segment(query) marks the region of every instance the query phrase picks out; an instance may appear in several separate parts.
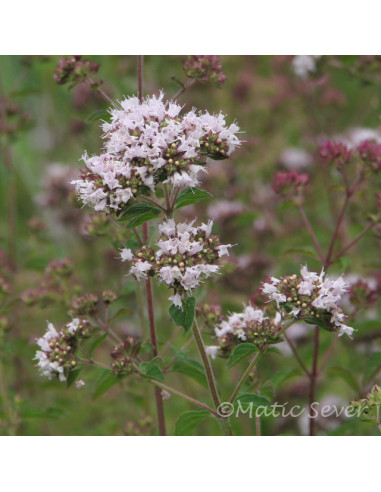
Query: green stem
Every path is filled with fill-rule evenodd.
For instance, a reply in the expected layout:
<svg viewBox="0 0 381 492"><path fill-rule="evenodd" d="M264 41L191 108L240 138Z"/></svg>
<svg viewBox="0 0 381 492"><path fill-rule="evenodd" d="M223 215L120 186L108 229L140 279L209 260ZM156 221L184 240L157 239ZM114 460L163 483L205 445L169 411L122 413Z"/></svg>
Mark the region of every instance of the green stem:
<svg viewBox="0 0 381 492"><path fill-rule="evenodd" d="M206 353L205 348L198 325L196 318L192 328L194 338L200 354L205 370L209 388L211 396L215 405L216 409L220 406L221 402L218 393L212 368L208 357Z"/></svg>
<svg viewBox="0 0 381 492"><path fill-rule="evenodd" d="M207 379L209 390L215 406L217 411L214 415L218 416L218 420L222 430L225 435L232 435L232 433L228 417L224 417L218 413L218 409L220 408L221 402L216 385L214 376L211 364L207 354L206 353L200 330L199 329L197 319L195 318L192 329L194 338L200 354L205 371Z"/></svg>
<svg viewBox="0 0 381 492"><path fill-rule="evenodd" d="M167 184L163 184L163 188L165 197L166 207L166 214L169 218L172 214L169 192Z"/></svg>
<svg viewBox="0 0 381 492"><path fill-rule="evenodd" d="M152 379L148 381L158 388L160 388L166 391L171 394L175 394L188 401L208 411L212 414L217 417L219 417L219 414L213 409L207 405L195 399L190 396L183 393L175 389L156 380Z"/></svg>
<svg viewBox="0 0 381 492"><path fill-rule="evenodd" d="M263 354L261 353L263 352L257 352L253 359L242 376L241 377L236 386L229 400L229 403L233 403L237 396L241 388L260 359Z"/></svg>

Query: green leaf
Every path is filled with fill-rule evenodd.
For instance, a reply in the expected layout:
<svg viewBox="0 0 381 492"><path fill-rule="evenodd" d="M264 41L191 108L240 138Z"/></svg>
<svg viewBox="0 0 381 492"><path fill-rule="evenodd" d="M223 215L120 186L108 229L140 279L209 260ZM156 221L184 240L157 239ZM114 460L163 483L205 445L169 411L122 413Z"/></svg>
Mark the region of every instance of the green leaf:
<svg viewBox="0 0 381 492"><path fill-rule="evenodd" d="M157 207L151 204L145 203L138 203L130 206L119 216L118 221L130 220L127 224L127 228L131 228L139 226L145 222L155 218L161 213L161 210Z"/></svg>
<svg viewBox="0 0 381 492"><path fill-rule="evenodd" d="M255 352L259 352L257 346L251 343L242 343L236 346L235 346L228 360L227 364L227 368L229 368L233 366L243 359Z"/></svg>
<svg viewBox="0 0 381 492"><path fill-rule="evenodd" d="M238 406L237 405L239 401L241 406L244 410L245 409L250 405L254 407L266 406L270 404L270 401L266 398L262 396L254 394L248 393L243 393L245 394L238 395L234 402L234 406Z"/></svg>
<svg viewBox="0 0 381 492"><path fill-rule="evenodd" d="M67 387L70 387L77 379L80 373L80 369L74 369L69 372L66 383Z"/></svg>
<svg viewBox="0 0 381 492"><path fill-rule="evenodd" d="M186 412L179 416L178 420L176 421L175 430L175 436L191 436L199 423L210 416L209 412L205 410L198 410L196 411L192 411Z"/></svg>
<svg viewBox="0 0 381 492"><path fill-rule="evenodd" d="M180 192L176 201L174 209L178 209L191 204L200 202L204 200L208 199L212 197L212 195L206 191L195 188L188 187L184 190Z"/></svg>
<svg viewBox="0 0 381 492"><path fill-rule="evenodd" d="M286 250L282 253L287 254L300 254L306 256L313 257L311 258L316 258L316 252L311 248L291 248Z"/></svg>
<svg viewBox="0 0 381 492"><path fill-rule="evenodd" d="M271 380L275 390L282 384L286 383L285 382L293 377L300 375L300 371L295 369L287 369L289 368L278 371L275 375Z"/></svg>
<svg viewBox="0 0 381 492"><path fill-rule="evenodd" d="M381 366L381 352L374 352L369 358L366 365L364 373L364 377L365 381L368 381L377 373Z"/></svg>
<svg viewBox="0 0 381 492"><path fill-rule="evenodd" d="M186 333L193 325L195 313L196 300L195 297L191 297L184 300L182 300L182 309L177 306L173 304L169 307L169 314L171 318L177 326L184 326Z"/></svg>
<svg viewBox="0 0 381 492"><path fill-rule="evenodd" d="M276 347L267 347L263 352L263 354L274 353L278 355L283 355L281 351Z"/></svg>
<svg viewBox="0 0 381 492"><path fill-rule="evenodd" d="M338 367L329 367L328 372L339 377L348 384L348 386L354 390L357 394L360 393L360 388L358 383L355 378L351 373L351 372L344 368Z"/></svg>
<svg viewBox="0 0 381 492"><path fill-rule="evenodd" d="M104 342L108 335L108 332L105 332L99 337L95 340L91 347L89 351L89 355L91 356L94 350L98 347Z"/></svg>
<svg viewBox="0 0 381 492"><path fill-rule="evenodd" d="M262 384L262 385L260 389L260 396L261 396L269 400L272 400L274 397L274 387L271 381L269 380Z"/></svg>
<svg viewBox="0 0 381 492"><path fill-rule="evenodd" d="M156 364L150 361L151 362L142 362L139 366L139 367L144 374L144 376L148 379L154 379L160 381L164 381L164 376L159 366Z"/></svg>
<svg viewBox="0 0 381 492"><path fill-rule="evenodd" d="M197 382L203 386L207 388L208 386L207 379L205 373L204 367L197 361L190 359L186 359L184 360L177 360L173 367L173 371L186 375L193 379Z"/></svg>
<svg viewBox="0 0 381 492"><path fill-rule="evenodd" d="M131 316L133 313L133 311L131 309L127 308L122 308L116 312L109 320L109 322L114 321L119 318Z"/></svg>
<svg viewBox="0 0 381 492"><path fill-rule="evenodd" d="M125 376L120 376L114 375L110 370L106 369L101 373L101 377L97 380L96 387L95 391L93 395L93 400L98 398L105 393L112 387L120 382Z"/></svg>
<svg viewBox="0 0 381 492"><path fill-rule="evenodd" d="M103 110L98 110L92 113L87 117L86 121L89 122L95 121L99 119L103 119L105 120L109 119L110 115L111 114L107 111L102 109Z"/></svg>

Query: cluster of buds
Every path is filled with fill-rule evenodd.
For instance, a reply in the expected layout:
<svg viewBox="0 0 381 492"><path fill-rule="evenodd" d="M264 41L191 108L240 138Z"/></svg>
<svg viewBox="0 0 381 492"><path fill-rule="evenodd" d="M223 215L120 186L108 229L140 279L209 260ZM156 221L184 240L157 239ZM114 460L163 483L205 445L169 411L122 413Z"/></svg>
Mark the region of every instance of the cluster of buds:
<svg viewBox="0 0 381 492"><path fill-rule="evenodd" d="M97 73L100 65L97 63L83 58L82 55L74 55L72 56L59 58L54 75L54 79L58 85L62 85L68 83L75 85L85 81L91 76Z"/></svg>
<svg viewBox="0 0 381 492"><path fill-rule="evenodd" d="M352 150L347 147L344 143L340 142L336 142L329 140L323 143L320 147L320 156L323 161L330 164L334 164L340 167L349 162L352 158Z"/></svg>
<svg viewBox="0 0 381 492"><path fill-rule="evenodd" d="M227 356L236 345L245 342L251 343L257 346L259 350L263 350L266 346L277 343L282 342L281 331L282 326L280 314L278 312L273 320L267 317L264 311L249 305L240 313L233 313L228 316L226 320L221 321L215 328L215 332L217 339L217 344L214 346L207 347L206 352L214 358L216 355Z"/></svg>
<svg viewBox="0 0 381 492"><path fill-rule="evenodd" d="M316 272L309 272L306 266L301 267L301 276L294 275L282 277L279 279L273 277L267 282L262 284L262 293L266 295L270 301L274 301L278 309L284 308L288 315L298 320L302 320L309 324L315 324L329 331L338 332L340 336L346 333L350 338L355 330L343 323L346 318L339 304L349 287L344 281L342 277L333 280L326 276L323 269L319 276Z"/></svg>
<svg viewBox="0 0 381 492"><path fill-rule="evenodd" d="M102 292L102 301L106 304L110 304L114 302L118 299L118 297L116 293L108 289Z"/></svg>
<svg viewBox="0 0 381 492"><path fill-rule="evenodd" d="M366 166L372 171L376 172L381 170L381 144L371 140L365 140L357 147L357 151L360 157Z"/></svg>
<svg viewBox="0 0 381 492"><path fill-rule="evenodd" d="M352 158L353 152L344 143L340 142L330 141L325 141L320 147L319 153L321 158L325 163L334 164L340 167L348 163Z"/></svg>
<svg viewBox="0 0 381 492"><path fill-rule="evenodd" d="M226 79L220 58L216 55L190 55L183 63L183 69L187 77L191 79L196 79L205 82L209 82L216 86L220 86Z"/></svg>
<svg viewBox="0 0 381 492"><path fill-rule="evenodd" d="M202 320L205 327L210 330L214 330L214 327L219 324L222 320L222 309L220 305L214 305L205 304L196 307L196 313L198 317Z"/></svg>
<svg viewBox="0 0 381 492"><path fill-rule="evenodd" d="M141 343L142 342L133 337L129 336L122 342L115 346L111 353L111 356L113 360L112 367L113 373L118 375L131 373L132 367L132 362L137 356L140 350Z"/></svg>
<svg viewBox="0 0 381 492"><path fill-rule="evenodd" d="M83 157L86 167L82 172L81 178L73 181L81 201L99 211L119 213L129 205L130 201L140 195L155 191L155 186L161 182L170 184L174 187L195 186L199 184L198 175L205 170L206 158L217 159L226 159L240 143L236 134L240 128L234 123L227 128L223 114L214 115L192 111L180 116L182 107L171 101L163 101L164 94L160 93L159 97L149 97L142 102L135 97L127 98L120 103L120 108L110 108L111 121L103 124L105 150L101 155L89 157L85 152Z"/></svg>
<svg viewBox="0 0 381 492"><path fill-rule="evenodd" d="M372 83L378 85L381 80L380 76L381 62L381 55L361 55L356 57L349 66L345 64L345 68L349 68L351 75L357 77L361 80L366 81L367 84ZM338 57L337 62L341 63L341 57Z"/></svg>
<svg viewBox="0 0 381 492"><path fill-rule="evenodd" d="M361 308L365 308L374 303L378 301L379 296L381 292L381 279L374 279L364 280L360 279L350 285L349 293L349 300L351 305L356 309Z"/></svg>
<svg viewBox="0 0 381 492"><path fill-rule="evenodd" d="M28 128L30 124L30 114L24 112L19 106L8 99L9 98L2 97L0 100L0 114L2 114L2 118L0 118L0 134L4 134L9 136L13 136L19 132Z"/></svg>
<svg viewBox="0 0 381 492"><path fill-rule="evenodd" d="M229 255L230 244L226 245L221 244L219 236L212 234L213 221L194 228L194 220L191 224L183 223L177 224L171 219L159 225L161 236L156 244L156 250L144 246L133 253L128 249L123 249L121 255L122 261L130 261L132 265L129 272L138 280L147 278L147 275L155 276L169 287L174 289L174 296L169 298L177 306L182 307L182 296L199 286L201 281L219 272L220 268L218 261L222 256Z"/></svg>
<svg viewBox="0 0 381 492"><path fill-rule="evenodd" d="M73 265L72 261L68 258L63 258L65 259L53 260L49 263L46 269L46 275L48 275L60 278L63 277L70 277L73 272Z"/></svg>
<svg viewBox="0 0 381 492"><path fill-rule="evenodd" d="M86 219L82 225L81 230L84 235L92 237L103 236L110 232L110 226L109 217L105 215L93 213L86 216Z"/></svg>
<svg viewBox="0 0 381 492"><path fill-rule="evenodd" d="M35 358L38 362L37 365L42 375L46 376L50 379L54 376L58 377L61 382L66 381L70 371L77 367L77 363L75 355L79 341L90 336L89 325L87 321L79 318L75 318L71 322L67 324L58 332L53 325L48 322L48 329L43 337L37 339L37 343L40 348L36 353Z"/></svg>
<svg viewBox="0 0 381 492"><path fill-rule="evenodd" d="M282 172L279 172L275 174L272 188L276 194L287 200L295 199L296 200L300 200L302 196L304 189L309 182L309 176L304 173L300 173L293 171L286 171Z"/></svg>
<svg viewBox="0 0 381 492"><path fill-rule="evenodd" d="M73 298L71 301L71 307L68 313L71 317L77 316L90 315L95 313L96 311L99 299L98 299L97 295L93 294L85 294L81 296Z"/></svg>
<svg viewBox="0 0 381 492"><path fill-rule="evenodd" d="M367 395L365 399L355 400L351 402L351 406L357 411L358 415L369 420L373 420L378 426L381 431L380 420L381 398L381 386L375 385Z"/></svg>
<svg viewBox="0 0 381 492"><path fill-rule="evenodd" d="M332 164L340 168L355 160L361 162L366 170L376 172L381 170L381 144L373 140L364 140L356 146L350 147L343 142L327 141L322 144L319 151L320 156L325 163Z"/></svg>
<svg viewBox="0 0 381 492"><path fill-rule="evenodd" d="M42 308L56 301L65 301L68 294L78 293L80 286L76 284L72 278L73 270L73 266L70 259L62 259L60 260L52 260L46 268L43 277L37 287L28 289L21 293L20 297L23 302L30 306L39 304ZM70 278L70 288L68 281Z"/></svg>

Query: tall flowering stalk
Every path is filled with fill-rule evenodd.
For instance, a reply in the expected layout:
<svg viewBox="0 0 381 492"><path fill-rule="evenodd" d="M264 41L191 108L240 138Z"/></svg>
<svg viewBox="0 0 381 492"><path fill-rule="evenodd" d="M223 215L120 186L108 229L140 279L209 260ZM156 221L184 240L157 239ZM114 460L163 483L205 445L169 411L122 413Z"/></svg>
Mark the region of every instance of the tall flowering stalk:
<svg viewBox="0 0 381 492"><path fill-rule="evenodd" d="M130 206L138 202L149 205L151 209L147 208L148 219L153 207L169 218L173 212L179 191L187 187L193 188L199 186L200 173L206 172L206 159L226 159L240 143L236 134L239 129L236 124L226 125L224 116L192 111L181 115L181 106L172 101L164 101L164 94L143 99L142 86L142 58L138 57L138 98L126 98L119 106L110 110L111 120L103 125L105 143L102 155L89 157L85 152L83 157L86 167L82 172L80 179L73 181L81 201L97 210L115 214L117 218L129 213ZM177 224L171 218L158 227L162 235L156 245L158 249L154 251L149 246L148 221L143 222L142 247L133 252L125 248L121 254L121 260L131 262L130 274L137 279L145 281L148 315L153 358L158 356L151 277L155 276L174 291L170 298L174 307L182 311L184 302L201 281L218 272L217 260L228 253L229 245L222 245L218 237L212 235L212 222L196 227L192 224ZM219 402L211 369L198 328L194 326L194 333L205 368L214 402L218 407ZM159 388L155 389L160 434L166 434L162 398ZM163 188L166 204L161 205L155 193L161 184Z"/></svg>
<svg viewBox="0 0 381 492"><path fill-rule="evenodd" d="M150 339L149 343L137 336L119 337L107 308L117 297L111 292L103 292L103 308L99 309L98 297L84 294L71 301L68 313L72 319L58 331L51 323L45 335L37 340L36 360L41 373L50 378L55 377L69 385L75 381L78 389L86 383L77 377L84 366L97 365L107 370L100 391L128 377L154 385L159 435L166 435L163 400L175 394L202 409L179 416L176 433L189 432L189 418L198 420L210 415L217 418L226 434L232 434L226 404L235 408L240 399L261 398L247 391L255 377L258 362L280 342L287 341L297 361L308 378L310 409L314 402L318 378L339 337L345 334L351 339L356 331L343 309L343 298L351 292L349 286L342 276L335 278L326 274L329 267L356 243L371 227L367 226L358 236L337 251L339 234L349 202L367 177L380 169L380 148L373 142L364 142L355 149L349 149L343 144L326 143L321 150L322 159L328 165L334 166L345 182L345 200L336 222L326 254L303 207L310 181L308 174L292 171L280 172L274 177L273 190L283 200L291 201L299 211L303 224L310 235L321 265L320 273L309 271L306 265L301 268L300 273L266 278L258 295L245 305L241 311L224 313L220 307L196 307L197 292L201 285L221 274L221 264L234 245L225 243L213 232L213 221L199 223L195 220L180 222L176 220L176 210L210 196L200 188L202 178L207 173L209 160L218 161L229 158L240 144L237 123L226 124L226 116L193 109L187 112L175 100L196 80L221 84L225 77L218 57L192 56L184 64L187 82L173 100L166 99L164 92L143 98L143 58L138 56L138 96L125 98L110 107L108 120L103 123L103 147L98 155L83 154L84 167L79 178L72 181L81 202L122 225L129 234L127 247L120 247L120 259L126 266L126 273L136 281L144 283ZM166 384L165 375L177 361L163 362L163 355L174 339L169 336L163 349L159 351L152 282L169 291L169 318L186 333L191 332L202 362L201 377L205 379L209 389L212 406ZM286 331L293 325L300 322L315 325L312 368L307 368ZM247 367L237 379L231 392L223 403L223 388L218 387L213 369L215 357L227 359L227 369L249 357ZM58 82L89 81L99 68L87 61L74 57L58 65ZM317 57L300 57L292 62L297 76L305 78L317 70ZM319 336L322 329L332 333L333 343L319 365ZM94 360L93 353L106 339L113 344L108 364ZM100 331L100 336L88 350L85 340ZM347 168L355 160L355 177L352 183ZM208 329L212 334L212 344L206 347L203 340ZM310 435L314 434L314 419L310 419ZM379 221L377 216L372 218L372 227Z"/></svg>

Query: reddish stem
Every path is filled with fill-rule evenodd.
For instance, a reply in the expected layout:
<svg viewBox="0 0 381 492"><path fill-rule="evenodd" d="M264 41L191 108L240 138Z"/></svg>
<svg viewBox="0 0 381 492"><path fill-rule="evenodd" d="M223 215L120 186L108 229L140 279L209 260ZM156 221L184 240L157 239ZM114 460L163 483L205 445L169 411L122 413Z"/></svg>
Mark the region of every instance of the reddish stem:
<svg viewBox="0 0 381 492"><path fill-rule="evenodd" d="M310 223L301 205L299 203L298 205L298 209L302 218L304 224L306 228L309 233L312 240L314 244L315 249L318 255L321 262L323 262L324 258L324 256L323 252L314 232Z"/></svg>
<svg viewBox="0 0 381 492"><path fill-rule="evenodd" d="M331 240L325 262L325 267L328 267L331 263L331 262L334 246L336 242L340 228L341 225L345 215L346 210L348 206L351 195L348 191L347 193L340 214L338 218L334 232Z"/></svg>
<svg viewBox="0 0 381 492"><path fill-rule="evenodd" d="M152 353L155 358L158 354L158 349L154 313L154 305L151 278L148 277L145 284L146 290L147 307L149 322L150 339L153 348ZM155 398L157 410L158 420L159 434L163 436L166 435L166 430L164 412L163 401L160 388L155 385ZM143 99L143 56L139 55L138 58L138 98L141 103ZM147 243L149 238L149 223L145 222L142 226L143 243Z"/></svg>
<svg viewBox="0 0 381 492"><path fill-rule="evenodd" d="M368 226L364 228L362 232L357 236L337 253L333 259L333 261L340 258L347 251L353 246L370 230L376 225L376 221L372 223L368 224Z"/></svg>

